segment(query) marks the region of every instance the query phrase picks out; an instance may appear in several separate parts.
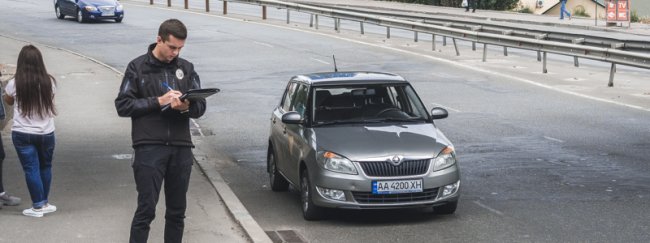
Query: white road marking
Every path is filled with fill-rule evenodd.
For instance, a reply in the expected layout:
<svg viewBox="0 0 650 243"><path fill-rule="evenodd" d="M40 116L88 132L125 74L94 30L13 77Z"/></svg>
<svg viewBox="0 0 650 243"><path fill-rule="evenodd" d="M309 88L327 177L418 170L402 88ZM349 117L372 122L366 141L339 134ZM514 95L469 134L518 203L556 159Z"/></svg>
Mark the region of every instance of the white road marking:
<svg viewBox="0 0 650 243"><path fill-rule="evenodd" d="M330 65L330 63L322 60L311 57L310 58L310 59L324 64L329 65Z"/></svg>
<svg viewBox="0 0 650 243"><path fill-rule="evenodd" d="M489 210L489 211L501 216L505 215L501 212L495 209L488 207L490 206L485 205L478 201L474 201L474 203L483 208Z"/></svg>
<svg viewBox="0 0 650 243"><path fill-rule="evenodd" d="M543 136L545 139L561 143L564 143L564 141L559 139L554 138L546 136Z"/></svg>
<svg viewBox="0 0 650 243"><path fill-rule="evenodd" d="M272 48L274 48L274 46L270 44L256 41L253 42L253 43L264 46Z"/></svg>
<svg viewBox="0 0 650 243"><path fill-rule="evenodd" d="M446 109L449 110L460 113L463 111L446 106L436 103L430 103L435 107L441 107Z"/></svg>

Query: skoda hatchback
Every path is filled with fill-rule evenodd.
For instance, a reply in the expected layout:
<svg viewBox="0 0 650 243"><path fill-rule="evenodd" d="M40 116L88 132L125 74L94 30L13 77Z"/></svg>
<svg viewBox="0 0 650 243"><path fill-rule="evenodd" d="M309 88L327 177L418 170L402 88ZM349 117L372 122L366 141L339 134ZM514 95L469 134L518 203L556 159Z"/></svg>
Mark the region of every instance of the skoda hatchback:
<svg viewBox="0 0 650 243"><path fill-rule="evenodd" d="M432 121L448 117L448 112L442 108L433 108L429 113L408 81L398 75L373 72L333 72L302 75L291 78L286 88L280 104L275 108L271 117L271 129L268 144L267 168L272 191L286 191L290 183L300 191L303 217L307 220L315 220L321 216L323 208L362 209L379 209L417 207L433 207L434 213L451 214L455 212L459 197L460 176L453 145Z"/></svg>

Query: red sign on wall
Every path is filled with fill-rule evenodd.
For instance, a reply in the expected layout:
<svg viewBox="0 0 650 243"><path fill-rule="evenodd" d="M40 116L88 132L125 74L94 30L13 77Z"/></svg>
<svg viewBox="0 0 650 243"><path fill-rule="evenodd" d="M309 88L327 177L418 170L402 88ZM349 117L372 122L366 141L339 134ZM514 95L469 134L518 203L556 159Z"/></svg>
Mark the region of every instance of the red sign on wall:
<svg viewBox="0 0 650 243"><path fill-rule="evenodd" d="M610 22L626 22L630 21L630 12L629 1L627 0L608 0L606 4L607 21Z"/></svg>

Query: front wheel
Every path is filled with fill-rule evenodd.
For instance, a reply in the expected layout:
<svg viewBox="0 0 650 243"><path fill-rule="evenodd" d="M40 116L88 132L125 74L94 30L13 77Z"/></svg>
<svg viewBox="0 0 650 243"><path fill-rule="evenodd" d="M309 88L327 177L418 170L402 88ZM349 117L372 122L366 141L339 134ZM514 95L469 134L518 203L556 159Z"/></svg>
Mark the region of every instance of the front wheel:
<svg viewBox="0 0 650 243"><path fill-rule="evenodd" d="M304 219L309 220L307 221L317 220L321 218L323 209L318 206L314 204L312 199L314 191L312 191L312 187L309 178L308 172L305 168L301 174L301 182L300 180L301 188L301 198L302 210Z"/></svg>
<svg viewBox="0 0 650 243"><path fill-rule="evenodd" d="M121 18L116 18L115 21L117 23L121 23L123 18L124 17L119 17Z"/></svg>
<svg viewBox="0 0 650 243"><path fill-rule="evenodd" d="M77 10L77 20L80 24L81 23L85 22L85 18L84 20L82 12L81 10Z"/></svg>
<svg viewBox="0 0 650 243"><path fill-rule="evenodd" d="M64 19L65 15L61 13L61 11L58 5L55 5L55 13L57 18L60 19Z"/></svg>
<svg viewBox="0 0 650 243"><path fill-rule="evenodd" d="M274 191L284 191L288 190L289 184L287 180L278 172L276 161L274 153L271 148L269 152L269 153L267 157L268 163L268 170L270 182L271 189Z"/></svg>

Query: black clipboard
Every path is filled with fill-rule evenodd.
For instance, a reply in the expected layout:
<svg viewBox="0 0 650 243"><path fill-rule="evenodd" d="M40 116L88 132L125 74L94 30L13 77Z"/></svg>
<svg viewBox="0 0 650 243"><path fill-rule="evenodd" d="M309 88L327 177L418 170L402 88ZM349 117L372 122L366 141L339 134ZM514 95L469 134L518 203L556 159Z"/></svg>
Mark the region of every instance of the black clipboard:
<svg viewBox="0 0 650 243"><path fill-rule="evenodd" d="M180 100L183 101L187 99L192 100L203 98L204 99L221 91L217 88L205 88L203 89L193 89L189 90L179 97ZM167 104L160 108L163 112L171 108L171 104Z"/></svg>

